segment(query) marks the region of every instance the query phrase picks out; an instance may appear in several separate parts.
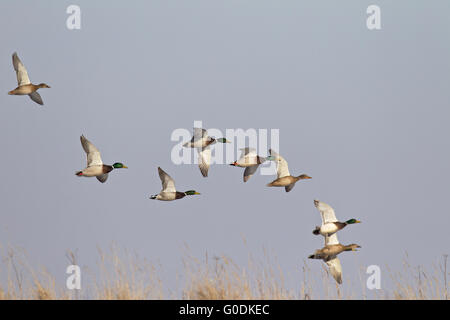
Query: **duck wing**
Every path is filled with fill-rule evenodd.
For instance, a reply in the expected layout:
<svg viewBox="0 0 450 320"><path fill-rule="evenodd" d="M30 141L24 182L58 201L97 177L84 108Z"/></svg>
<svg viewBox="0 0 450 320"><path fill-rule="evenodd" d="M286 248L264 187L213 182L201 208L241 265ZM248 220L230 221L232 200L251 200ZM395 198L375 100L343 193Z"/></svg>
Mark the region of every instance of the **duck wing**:
<svg viewBox="0 0 450 320"><path fill-rule="evenodd" d="M252 175L256 172L259 166L257 163L256 165L247 167L245 168L243 176L243 181L246 182L250 179Z"/></svg>
<svg viewBox="0 0 450 320"><path fill-rule="evenodd" d="M291 183L293 184L290 184L286 186L285 187L285 191L288 192L292 190L295 185L295 183Z"/></svg>
<svg viewBox="0 0 450 320"><path fill-rule="evenodd" d="M322 219L322 225L333 222L337 222L338 220L337 219L333 208L327 204L318 200L314 200L314 203L316 207L319 211L321 215Z"/></svg>
<svg viewBox="0 0 450 320"><path fill-rule="evenodd" d="M211 156L211 150L208 146L201 149L198 149L198 164L203 177L207 177L208 175L208 171L210 166Z"/></svg>
<svg viewBox="0 0 450 320"><path fill-rule="evenodd" d="M103 174L95 177L102 183L105 183L107 181L108 177L108 173Z"/></svg>
<svg viewBox="0 0 450 320"><path fill-rule="evenodd" d="M191 142L199 141L208 136L207 132L208 131L202 128L194 128L193 130L194 134L192 138Z"/></svg>
<svg viewBox="0 0 450 320"><path fill-rule="evenodd" d="M12 56L13 63L14 69L15 69L18 83L19 86L26 85L31 83L26 69L21 61L18 56L16 52L14 52Z"/></svg>
<svg viewBox="0 0 450 320"><path fill-rule="evenodd" d="M338 237L337 238L337 233L334 233L328 236L325 236L325 246L332 245L334 245L339 244Z"/></svg>
<svg viewBox="0 0 450 320"><path fill-rule="evenodd" d="M280 178L287 176L290 176L290 173L288 168L288 164L286 160L279 154L271 149L269 149L269 154L274 157L277 164L277 177Z"/></svg>
<svg viewBox="0 0 450 320"><path fill-rule="evenodd" d="M162 186L162 191L160 192L176 192L175 183L173 179L164 171L159 167L158 168L158 172L161 180Z"/></svg>
<svg viewBox="0 0 450 320"><path fill-rule="evenodd" d="M87 167L103 165L103 164L99 150L87 139L86 139L83 134L80 138L82 146L87 155Z"/></svg>
<svg viewBox="0 0 450 320"><path fill-rule="evenodd" d="M29 96L31 99L32 100L40 105L43 105L44 104L42 99L40 95L37 91L30 93Z"/></svg>
<svg viewBox="0 0 450 320"><path fill-rule="evenodd" d="M337 257L330 260L326 261L326 263L329 268L329 270L331 274L336 281L337 283L342 284L342 269L340 261Z"/></svg>

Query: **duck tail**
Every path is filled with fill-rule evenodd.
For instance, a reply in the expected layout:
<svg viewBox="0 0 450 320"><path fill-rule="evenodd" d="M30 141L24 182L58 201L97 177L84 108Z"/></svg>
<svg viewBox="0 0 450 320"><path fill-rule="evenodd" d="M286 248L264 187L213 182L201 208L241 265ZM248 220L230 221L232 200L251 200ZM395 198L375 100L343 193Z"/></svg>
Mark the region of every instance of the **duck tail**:
<svg viewBox="0 0 450 320"><path fill-rule="evenodd" d="M315 235L319 235L320 233L320 227L316 226L316 228L311 232Z"/></svg>
<svg viewBox="0 0 450 320"><path fill-rule="evenodd" d="M316 257L313 253L313 255L308 256L309 259L316 259Z"/></svg>
<svg viewBox="0 0 450 320"><path fill-rule="evenodd" d="M83 175L82 171L78 171L74 174L78 176L82 176Z"/></svg>
<svg viewBox="0 0 450 320"><path fill-rule="evenodd" d="M152 195L151 194L150 199L156 199L157 195Z"/></svg>

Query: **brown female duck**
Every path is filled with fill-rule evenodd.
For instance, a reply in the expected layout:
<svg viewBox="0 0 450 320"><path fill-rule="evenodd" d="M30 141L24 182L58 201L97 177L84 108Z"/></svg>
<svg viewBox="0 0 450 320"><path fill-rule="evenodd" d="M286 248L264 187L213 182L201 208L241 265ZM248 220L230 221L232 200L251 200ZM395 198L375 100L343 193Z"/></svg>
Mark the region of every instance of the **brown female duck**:
<svg viewBox="0 0 450 320"><path fill-rule="evenodd" d="M287 161L280 155L271 149L269 149L270 156L276 161L277 165L277 179L266 185L272 187L285 187L286 192L289 192L294 187L296 182L300 180L307 179L311 179L311 177L305 174L300 175L298 176L294 176L290 175Z"/></svg>
<svg viewBox="0 0 450 320"><path fill-rule="evenodd" d="M13 90L8 92L9 95L28 95L35 102L41 105L44 104L42 99L37 90L41 88L51 88L47 84L41 83L36 85L31 83L26 69L21 61L18 56L16 52L12 55L13 65L17 75L18 87Z"/></svg>

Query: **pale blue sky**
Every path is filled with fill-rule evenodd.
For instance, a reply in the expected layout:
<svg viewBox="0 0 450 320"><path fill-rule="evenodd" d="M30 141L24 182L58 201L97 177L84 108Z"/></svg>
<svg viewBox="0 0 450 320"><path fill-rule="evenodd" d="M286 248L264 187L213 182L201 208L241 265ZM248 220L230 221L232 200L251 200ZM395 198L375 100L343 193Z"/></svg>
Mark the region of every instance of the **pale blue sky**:
<svg viewBox="0 0 450 320"><path fill-rule="evenodd" d="M321 220L312 200L319 199L334 207L339 219L358 218L364 222L339 233L340 242L361 244L360 252L342 254L345 287L360 280L354 272L361 266L376 264L399 269L406 250L412 264L430 265L448 252L450 213L445 204L449 190L450 44L450 1L400 1L236 1L149 1L2 1L0 13L0 88L0 141L2 169L0 173L0 243L25 247L32 263L44 265L64 284L67 249L78 250L80 264L94 269L98 247L107 248L112 241L150 260L158 260L163 268L163 280L170 289L176 286L175 275L181 272L184 242L195 256L227 254L244 266L249 251L261 258L263 246L275 254L288 279L288 286L297 289L302 278L303 260L324 242L310 233ZM206 180L195 165L176 166L170 162L171 132L179 127L191 130L194 120L202 120L206 128L280 129L280 149L294 174L308 173L314 179L300 183L289 193L265 186L274 177L257 175L243 184L242 170L225 165L213 165ZM105 163L124 162L130 169L113 172L106 184L73 175L86 164L79 137L82 133L100 149ZM7 96L7 92L17 86L10 55L17 50L33 82L46 82L52 87L40 91L46 106L40 108L27 97ZM203 194L169 203L149 200L147 195L159 192L158 165L174 177L180 190L195 189ZM382 31L369 31L366 27L366 7L371 4L381 5ZM66 28L66 7L77 3L82 9L82 30L71 31ZM311 268L321 270L320 261L310 261ZM382 285L390 286L386 275Z"/></svg>

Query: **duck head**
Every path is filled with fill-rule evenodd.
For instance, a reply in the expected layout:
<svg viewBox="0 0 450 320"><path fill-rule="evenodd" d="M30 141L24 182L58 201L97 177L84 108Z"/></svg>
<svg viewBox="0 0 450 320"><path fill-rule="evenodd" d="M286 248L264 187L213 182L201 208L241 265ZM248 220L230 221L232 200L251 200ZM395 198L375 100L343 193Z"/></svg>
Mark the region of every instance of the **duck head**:
<svg viewBox="0 0 450 320"><path fill-rule="evenodd" d="M225 138L221 138L217 139L218 142L223 143L231 143L231 141L230 141Z"/></svg>
<svg viewBox="0 0 450 320"><path fill-rule="evenodd" d="M355 249L360 248L362 247L356 244L351 244L346 246L345 247L345 251L358 251Z"/></svg>
<svg viewBox="0 0 450 320"><path fill-rule="evenodd" d="M115 163L111 166L116 169L121 168L129 168L122 163L118 162Z"/></svg>
<svg viewBox="0 0 450 320"><path fill-rule="evenodd" d="M353 218L351 219L348 220L344 222L347 224L351 224L360 223L362 222Z"/></svg>
<svg viewBox="0 0 450 320"><path fill-rule="evenodd" d="M200 195L200 193L199 193L194 190L189 190L184 193L187 195Z"/></svg>

